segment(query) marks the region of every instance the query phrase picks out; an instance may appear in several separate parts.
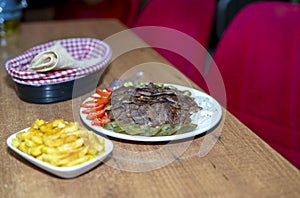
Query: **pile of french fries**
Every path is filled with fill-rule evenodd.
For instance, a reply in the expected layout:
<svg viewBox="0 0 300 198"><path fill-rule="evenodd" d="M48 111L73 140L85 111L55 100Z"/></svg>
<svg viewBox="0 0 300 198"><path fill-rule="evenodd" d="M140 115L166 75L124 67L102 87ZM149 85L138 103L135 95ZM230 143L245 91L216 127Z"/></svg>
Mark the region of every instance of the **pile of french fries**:
<svg viewBox="0 0 300 198"><path fill-rule="evenodd" d="M94 133L82 127L76 122L68 122L61 119L57 119L47 122L44 120L37 119L27 131L23 131L17 134L16 137L12 141L12 145L22 151L38 159L56 166L63 167L68 167L78 165L96 157L105 152L105 140Z"/></svg>

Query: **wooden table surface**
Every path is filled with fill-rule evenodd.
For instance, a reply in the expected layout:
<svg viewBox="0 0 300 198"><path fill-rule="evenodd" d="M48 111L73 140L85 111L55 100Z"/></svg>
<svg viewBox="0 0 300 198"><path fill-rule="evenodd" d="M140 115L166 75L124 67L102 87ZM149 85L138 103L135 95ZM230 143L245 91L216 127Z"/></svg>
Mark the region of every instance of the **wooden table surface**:
<svg viewBox="0 0 300 198"><path fill-rule="evenodd" d="M70 179L62 179L47 173L19 157L7 148L6 141L9 135L27 127L37 118L49 120L61 117L69 121L78 121L78 104L87 96L82 96L71 100L50 104L35 104L25 102L19 99L14 88L14 83L7 74L3 64L6 58L2 54L0 78L0 121L0 137L1 141L0 164L0 197L10 198L39 197L55 197L59 198L70 197L74 198L79 197L300 197L300 175L299 171L226 110L219 126L206 135L202 135L192 140L181 141L169 144L165 143L139 143L115 139L111 139L115 145L115 149L111 157L91 171L76 178ZM139 38L127 31L121 32L127 28L116 20L105 19L107 20L92 20L24 23L21 27L19 47L14 49L11 55L15 55L33 46L57 39L73 37L92 37L107 41L114 53L113 61L106 70L100 81L100 87L105 87L111 79L126 75L130 69L142 68L150 72L150 77L159 80L172 80L172 82L182 82L183 78L181 74L165 65L166 61L150 48L142 48L126 51L126 46L136 47L145 45ZM163 65L149 70L149 62L157 62L153 65ZM154 74L158 67L165 68ZM185 148L183 152L177 148Z"/></svg>

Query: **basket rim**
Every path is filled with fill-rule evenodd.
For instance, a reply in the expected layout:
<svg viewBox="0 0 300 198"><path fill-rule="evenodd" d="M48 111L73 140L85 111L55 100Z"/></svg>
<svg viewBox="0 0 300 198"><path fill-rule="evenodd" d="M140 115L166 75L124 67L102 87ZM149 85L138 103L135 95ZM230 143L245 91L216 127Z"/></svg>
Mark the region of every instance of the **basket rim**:
<svg viewBox="0 0 300 198"><path fill-rule="evenodd" d="M109 62L111 58L112 54L111 48L108 44L101 40L93 38L69 38L67 39L61 39L55 40L35 46L29 49L17 56L6 61L5 66L7 72L13 79L15 81L22 84L39 85L58 83L76 79L81 77L98 71L105 67ZM80 53L79 47L86 46L90 48L88 53L95 52L91 55L101 55L102 59L99 63L89 66L83 68L79 68L60 70L50 72L46 73L40 73L32 71L27 71L23 69L27 67L27 69L32 58L39 53L45 50L53 45L58 42L59 42L68 50L74 53L73 58L78 59L75 55ZM89 46L95 46L92 48Z"/></svg>

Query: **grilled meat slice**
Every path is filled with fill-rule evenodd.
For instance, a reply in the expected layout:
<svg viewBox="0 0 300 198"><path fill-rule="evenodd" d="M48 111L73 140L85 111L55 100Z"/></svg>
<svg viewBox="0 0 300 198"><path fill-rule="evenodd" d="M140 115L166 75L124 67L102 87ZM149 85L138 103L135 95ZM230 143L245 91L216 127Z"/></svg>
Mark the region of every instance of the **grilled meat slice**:
<svg viewBox="0 0 300 198"><path fill-rule="evenodd" d="M135 124L152 127L161 126L164 124L188 124L191 122L190 115L202 109L196 104L193 98L183 94L183 92L176 89L166 87L162 87L154 83L150 83L142 86L137 86L121 87L113 91L111 95L111 109L108 113L111 120L123 121Z"/></svg>

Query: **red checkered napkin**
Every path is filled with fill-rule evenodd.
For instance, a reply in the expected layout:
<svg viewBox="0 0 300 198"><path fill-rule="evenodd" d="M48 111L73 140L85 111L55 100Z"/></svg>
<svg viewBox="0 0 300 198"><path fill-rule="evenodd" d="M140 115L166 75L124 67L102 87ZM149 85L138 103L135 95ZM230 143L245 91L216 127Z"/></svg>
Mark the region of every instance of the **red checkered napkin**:
<svg viewBox="0 0 300 198"><path fill-rule="evenodd" d="M14 81L20 84L30 85L32 86L49 85L61 83L69 81L78 79L84 77L85 75L81 76L70 76L58 78L46 79L35 79L31 80L25 79L13 78Z"/></svg>
<svg viewBox="0 0 300 198"><path fill-rule="evenodd" d="M96 72L100 70L106 66L109 62L111 58L112 53L110 47L104 42L100 40L92 38L72 38L68 39L64 39L52 41L44 44L33 47L16 57L9 60L5 63L5 67L9 75L11 75L14 81L22 84L35 85L42 85L59 83L77 79L89 74ZM32 71L27 71L31 61L36 55L48 49L52 46L58 42L61 44L74 59L81 61L93 58L102 57L101 61L97 64L81 68L69 69L63 70L59 70L46 73L39 73Z"/></svg>

